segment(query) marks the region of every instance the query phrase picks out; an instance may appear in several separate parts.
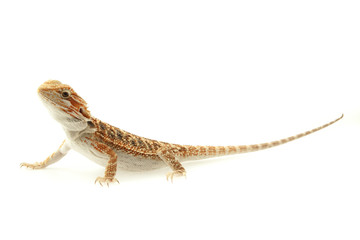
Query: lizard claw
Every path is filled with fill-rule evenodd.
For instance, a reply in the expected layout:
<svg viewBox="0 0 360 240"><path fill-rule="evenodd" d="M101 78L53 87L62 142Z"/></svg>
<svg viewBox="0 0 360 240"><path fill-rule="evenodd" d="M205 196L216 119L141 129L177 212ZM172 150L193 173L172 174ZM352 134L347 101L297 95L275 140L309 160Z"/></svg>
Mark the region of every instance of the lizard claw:
<svg viewBox="0 0 360 240"><path fill-rule="evenodd" d="M170 178L171 182L172 184L173 182L174 175L175 176L184 176L186 179L186 172L184 171L175 171L167 173L166 178L168 182Z"/></svg>
<svg viewBox="0 0 360 240"><path fill-rule="evenodd" d="M116 178L112 177L97 177L95 181L95 185L98 181L100 185L103 186L103 183L106 183L109 188L109 183L114 182L120 183L119 182Z"/></svg>
<svg viewBox="0 0 360 240"><path fill-rule="evenodd" d="M36 162L37 163L32 164L28 163L22 163L20 164L20 168L23 167L34 169L39 169L44 167L44 164Z"/></svg>

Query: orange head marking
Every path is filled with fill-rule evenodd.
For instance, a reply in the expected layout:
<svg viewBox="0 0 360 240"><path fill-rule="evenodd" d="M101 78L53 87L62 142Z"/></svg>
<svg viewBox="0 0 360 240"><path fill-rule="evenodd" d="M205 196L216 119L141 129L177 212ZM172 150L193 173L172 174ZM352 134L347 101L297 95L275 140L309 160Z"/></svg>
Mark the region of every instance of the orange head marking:
<svg viewBox="0 0 360 240"><path fill-rule="evenodd" d="M79 96L69 85L64 84L59 81L55 80L50 80L43 83L38 89L38 93L43 102L55 119L62 123L65 121L70 122L74 122L85 121L91 117L90 113L87 109L87 105L86 101Z"/></svg>

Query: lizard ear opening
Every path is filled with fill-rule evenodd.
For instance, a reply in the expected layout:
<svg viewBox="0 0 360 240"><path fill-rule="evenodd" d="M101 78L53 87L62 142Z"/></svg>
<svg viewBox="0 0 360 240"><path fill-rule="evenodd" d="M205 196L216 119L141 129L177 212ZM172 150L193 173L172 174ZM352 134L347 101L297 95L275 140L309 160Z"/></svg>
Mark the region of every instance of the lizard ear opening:
<svg viewBox="0 0 360 240"><path fill-rule="evenodd" d="M87 121L88 126L91 128L96 128L95 124L91 121Z"/></svg>
<svg viewBox="0 0 360 240"><path fill-rule="evenodd" d="M90 112L84 108L81 107L79 111L83 116L87 118L91 118Z"/></svg>

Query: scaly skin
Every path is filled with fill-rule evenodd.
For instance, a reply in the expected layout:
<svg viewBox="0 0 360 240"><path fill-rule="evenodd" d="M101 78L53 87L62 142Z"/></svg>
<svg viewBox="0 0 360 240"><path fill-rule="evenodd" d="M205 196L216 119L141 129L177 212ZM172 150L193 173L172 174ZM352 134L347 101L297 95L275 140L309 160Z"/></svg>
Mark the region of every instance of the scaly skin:
<svg viewBox="0 0 360 240"><path fill-rule="evenodd" d="M99 182L101 185L119 181L115 177L118 163L122 163L123 158L129 159L126 164L134 162L135 168L139 163L139 168L149 163L157 166L158 161L163 162L173 170L167 174L167 179L173 181L174 176L186 176L186 172L180 161L184 160L199 159L242 153L261 150L280 145L294 140L310 134L326 127L340 120L344 115L333 121L319 127L303 133L279 140L266 143L248 145L232 146L195 146L174 144L153 140L135 135L105 123L92 116L87 108L87 104L71 87L56 80L49 80L42 84L38 90L38 94L52 115L63 127L68 138L61 145L57 151L52 154L43 162L31 164L27 163L20 164L28 168L37 169L43 168L61 159L72 148L89 157L101 161L106 161L106 167L104 176L96 178L95 183Z"/></svg>

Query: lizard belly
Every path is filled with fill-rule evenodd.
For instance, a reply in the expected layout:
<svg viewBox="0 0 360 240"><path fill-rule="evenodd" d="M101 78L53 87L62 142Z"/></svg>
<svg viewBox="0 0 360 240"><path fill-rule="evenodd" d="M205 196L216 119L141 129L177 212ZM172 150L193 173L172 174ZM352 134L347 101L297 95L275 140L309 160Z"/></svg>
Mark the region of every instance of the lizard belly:
<svg viewBox="0 0 360 240"><path fill-rule="evenodd" d="M156 169L164 167L166 167L165 163L163 161L139 156L135 156L121 151L116 151L118 157L117 160L117 164L118 168L119 168L131 171L143 171Z"/></svg>
<svg viewBox="0 0 360 240"><path fill-rule="evenodd" d="M164 162L160 160L150 159L152 158L146 158L139 156L134 156L130 154L120 151L116 151L117 157L117 168L132 171L143 171L156 169L161 168L166 166ZM70 144L72 149L78 152L94 162L104 167L106 166L109 160L109 156L96 150L91 144L91 142L85 139L79 139L75 140L70 140Z"/></svg>

